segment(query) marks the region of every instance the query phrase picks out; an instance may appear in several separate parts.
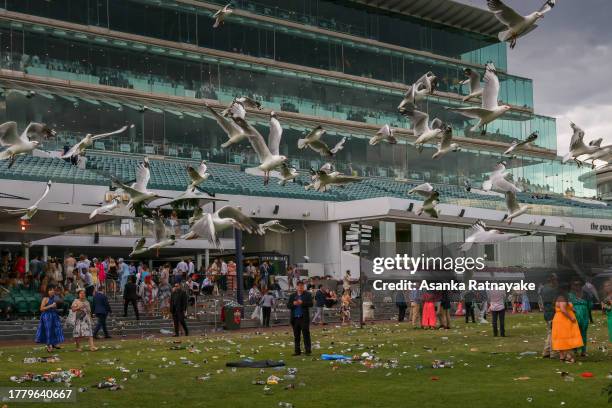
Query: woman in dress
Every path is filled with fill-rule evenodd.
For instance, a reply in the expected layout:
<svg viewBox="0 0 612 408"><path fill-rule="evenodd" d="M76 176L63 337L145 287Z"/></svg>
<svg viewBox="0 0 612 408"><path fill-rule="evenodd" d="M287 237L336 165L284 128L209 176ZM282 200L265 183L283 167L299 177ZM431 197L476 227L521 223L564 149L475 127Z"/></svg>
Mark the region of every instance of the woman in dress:
<svg viewBox="0 0 612 408"><path fill-rule="evenodd" d="M164 319L170 318L170 300L172 288L170 286L167 279L162 279L161 283L158 289L158 298L160 307L160 311Z"/></svg>
<svg viewBox="0 0 612 408"><path fill-rule="evenodd" d="M107 283L109 291L112 291L113 298L116 298L117 284L118 278L119 280L117 264L114 258L110 258L108 262L108 272L106 277L107 279Z"/></svg>
<svg viewBox="0 0 612 408"><path fill-rule="evenodd" d="M143 300L143 305L146 313L152 316L156 301L157 293L157 289L154 283L150 274L149 274L144 277L144 282L141 286L141 291L140 296Z"/></svg>
<svg viewBox="0 0 612 408"><path fill-rule="evenodd" d="M567 296L562 294L557 297L555 305L555 314L552 323L552 349L559 352L560 360L572 363L576 362L572 351L584 345L578 324L574 312L573 306L568 300Z"/></svg>
<svg viewBox="0 0 612 408"><path fill-rule="evenodd" d="M422 307L422 319L421 326L425 329L435 329L436 325L435 294L428 292L422 295L422 300L423 304Z"/></svg>
<svg viewBox="0 0 612 408"><path fill-rule="evenodd" d="M77 351L82 351L80 344L81 339L88 338L89 346L90 351L95 351L98 349L94 346L91 313L90 305L86 297L85 289L80 289L78 292L78 298L73 301L71 309L75 314L75 322L73 334Z"/></svg>
<svg viewBox="0 0 612 408"><path fill-rule="evenodd" d="M572 283L572 289L569 295L569 301L573 306L576 318L580 331L584 345L577 351L580 351L582 357L586 357L587 332L589 324L589 312L592 306L590 301L583 291L583 283L579 280L577 280Z"/></svg>
<svg viewBox="0 0 612 408"><path fill-rule="evenodd" d="M604 289L605 297L602 302L603 309L607 316L607 320L609 341L612 343L612 280L608 280L604 285Z"/></svg>
<svg viewBox="0 0 612 408"><path fill-rule="evenodd" d="M527 313L531 312L531 307L529 297L529 295L527 291L522 291L521 296L522 301L521 308L523 313Z"/></svg>
<svg viewBox="0 0 612 408"><path fill-rule="evenodd" d="M59 344L64 342L64 336L61 321L57 309L57 299L60 299L56 296L54 287L49 287L48 289L47 296L42 299L40 309L41 313L40 320L35 339L36 343L45 344L48 352L50 353L54 348L59 349L58 343Z"/></svg>

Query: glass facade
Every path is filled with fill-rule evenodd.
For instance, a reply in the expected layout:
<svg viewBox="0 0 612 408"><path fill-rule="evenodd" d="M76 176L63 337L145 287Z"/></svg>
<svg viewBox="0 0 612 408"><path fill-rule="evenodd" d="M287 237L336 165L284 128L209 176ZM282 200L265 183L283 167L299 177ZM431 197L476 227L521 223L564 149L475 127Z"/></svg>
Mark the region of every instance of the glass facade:
<svg viewBox="0 0 612 408"><path fill-rule="evenodd" d="M219 31L212 28L209 13L197 15L195 11L178 12L176 8L168 9L162 7L146 6L133 1L109 0L109 18L101 22L96 3L86 2L77 3L66 0L49 3L42 1L7 1L8 9L82 24L103 26L113 30L166 40L191 44L213 49L244 54L256 57L392 82L410 83L431 69L441 78L440 91L464 94L468 91L457 84L464 79L463 68L460 64L413 53L400 52L363 43L313 33L239 17L231 17ZM456 53L452 57L476 64L493 61L501 68L505 66L505 47L493 53L486 51L492 47L498 47L502 44L489 44L484 48L463 48L472 41L471 37L448 32L449 38L437 41ZM500 99L507 103L522 107L533 108L533 89L531 80L500 73L501 88ZM419 38L409 34L415 23L410 23L404 35L389 35L389 39L400 38ZM429 49L425 44L415 43L412 48L446 56L443 52ZM385 39L380 40L388 43L394 43ZM380 25L386 27L393 22ZM440 34L432 37L445 37Z"/></svg>

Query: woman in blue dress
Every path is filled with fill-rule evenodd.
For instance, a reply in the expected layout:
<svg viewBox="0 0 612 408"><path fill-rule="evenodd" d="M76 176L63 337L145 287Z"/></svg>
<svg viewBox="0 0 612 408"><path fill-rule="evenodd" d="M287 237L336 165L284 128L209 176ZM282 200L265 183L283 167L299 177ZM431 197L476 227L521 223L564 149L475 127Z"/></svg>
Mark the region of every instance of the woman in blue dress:
<svg viewBox="0 0 612 408"><path fill-rule="evenodd" d="M61 299L55 295L55 287L49 287L47 292L48 296L42 299L40 309L41 313L40 320L35 339L36 343L45 344L49 353L54 349L59 349L58 343L59 344L64 342L64 336L61 321L57 309L57 301Z"/></svg>

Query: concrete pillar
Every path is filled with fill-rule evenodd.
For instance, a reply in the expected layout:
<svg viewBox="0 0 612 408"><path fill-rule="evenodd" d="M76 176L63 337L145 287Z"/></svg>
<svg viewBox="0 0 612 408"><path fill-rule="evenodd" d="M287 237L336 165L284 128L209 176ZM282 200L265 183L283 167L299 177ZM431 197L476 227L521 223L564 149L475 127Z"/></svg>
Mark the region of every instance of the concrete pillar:
<svg viewBox="0 0 612 408"><path fill-rule="evenodd" d="M205 249L204 264L206 270L207 270L210 264L210 251L209 249Z"/></svg>
<svg viewBox="0 0 612 408"><path fill-rule="evenodd" d="M153 260L151 259L149 259L148 263L149 271L151 272L153 268Z"/></svg>
<svg viewBox="0 0 612 408"><path fill-rule="evenodd" d="M29 265L30 265L30 261L29 256L30 258L29 251L29 247L25 246L24 245L24 250L25 266L26 272L30 272Z"/></svg>
<svg viewBox="0 0 612 408"><path fill-rule="evenodd" d="M396 222L379 221L380 237L380 256L385 257L394 257L396 254Z"/></svg>
<svg viewBox="0 0 612 408"><path fill-rule="evenodd" d="M49 246L45 245L43 247L43 261L45 261L45 263L48 259L48 247Z"/></svg>
<svg viewBox="0 0 612 408"><path fill-rule="evenodd" d="M197 253L196 256L196 267L198 271L199 271L202 266L202 255L201 253Z"/></svg>

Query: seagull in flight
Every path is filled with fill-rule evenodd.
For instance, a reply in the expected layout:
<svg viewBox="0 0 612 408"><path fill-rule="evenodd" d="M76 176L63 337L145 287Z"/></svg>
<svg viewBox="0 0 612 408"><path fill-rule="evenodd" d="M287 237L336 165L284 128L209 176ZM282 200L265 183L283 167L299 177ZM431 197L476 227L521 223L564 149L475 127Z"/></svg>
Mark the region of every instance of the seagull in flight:
<svg viewBox="0 0 612 408"><path fill-rule="evenodd" d="M44 200L49 193L53 182L49 180L46 185L45 190L42 195L34 204L27 208L19 209L0 209L0 213L1 212L12 215L21 215L20 219L26 221L31 220L38 211L40 203Z"/></svg>
<svg viewBox="0 0 612 408"><path fill-rule="evenodd" d="M250 234L264 235L264 231L261 226L249 217L242 213L239 207L225 206L213 213L206 213L193 224L189 232L182 237L184 239L194 239L200 237L206 237L217 249L221 249L221 243L217 235L225 230L232 228L247 232Z"/></svg>
<svg viewBox="0 0 612 408"><path fill-rule="evenodd" d="M228 140L221 145L222 148L226 148L231 145L239 143L247 138L247 135L243 131L233 120L229 119L218 113L208 105L205 105L206 109L211 113L219 125L227 135Z"/></svg>
<svg viewBox="0 0 612 408"><path fill-rule="evenodd" d="M516 193L512 191L505 191L505 199L507 210L507 216L504 220L509 224L511 224L513 220L521 215L525 214L531 207L527 205L522 206L519 203L516 196Z"/></svg>
<svg viewBox="0 0 612 408"><path fill-rule="evenodd" d="M596 152L600 147L601 140L593 141L587 145L584 142L585 131L579 127L574 123L570 122L571 127L573 132L570 142L569 152L562 158L562 163L565 163L570 160L574 160L578 165L582 165L578 160L579 157L583 155L590 155Z"/></svg>
<svg viewBox="0 0 612 408"><path fill-rule="evenodd" d="M31 135L43 139L54 137L57 133L44 124L33 122L28 125L21 135L18 132L16 122L10 121L0 125L0 145L7 148L0 153L0 160L10 159L8 168L11 168L15 162L17 156L28 154L39 147L41 141L35 140L30 140Z"/></svg>
<svg viewBox="0 0 612 408"><path fill-rule="evenodd" d="M424 99L428 95L433 95L437 88L438 82L437 76L430 71L422 76L409 87L403 99L398 107L398 110L401 114L414 109L417 107L417 103Z"/></svg>
<svg viewBox="0 0 612 408"><path fill-rule="evenodd" d="M343 149L347 139L346 137L343 137L334 147L330 149L328 145L320 139L324 136L326 132L320 125L315 128L306 136L302 139L298 139L298 149L303 149L307 147L318 153L323 157L332 157L338 152Z"/></svg>
<svg viewBox="0 0 612 408"><path fill-rule="evenodd" d="M290 228L283 225L281 223L279 220L271 220L259 225L262 228L264 232L269 231L270 231L282 234L289 234L294 232L295 230L294 228Z"/></svg>
<svg viewBox="0 0 612 408"><path fill-rule="evenodd" d="M498 37L500 41L509 41L511 50L516 47L517 39L529 33L537 27L537 22L544 17L546 13L553 9L557 0L546 0L542 7L538 10L528 15L524 16L519 14L500 0L487 0L487 4L489 9L501 23L507 27L507 29L499 33Z"/></svg>
<svg viewBox="0 0 612 408"><path fill-rule="evenodd" d="M342 186L350 183L357 182L362 180L362 178L357 176L347 175L342 174L336 171L328 172L324 170L320 170L313 173L312 184L308 186L305 186L307 190L312 188L316 191L323 192L327 191L329 187L336 186Z"/></svg>
<svg viewBox="0 0 612 408"><path fill-rule="evenodd" d="M386 141L390 144L397 144L397 140L394 136L394 132L393 128L391 128L389 124L385 124L369 141L369 143L372 147L376 145L383 141Z"/></svg>
<svg viewBox="0 0 612 408"><path fill-rule="evenodd" d="M536 131L532 133L524 140L522 141L515 140L510 146L507 150L505 150L503 154L507 156L512 156L512 152L513 152L517 149L523 146L532 145L532 144L538 137L538 132Z"/></svg>
<svg viewBox="0 0 612 408"><path fill-rule="evenodd" d="M197 169L188 165L187 172L191 180L191 182L187 188L187 190L193 190L202 183L210 177L210 175L207 171L206 161L203 160Z"/></svg>
<svg viewBox="0 0 612 408"><path fill-rule="evenodd" d="M169 232L167 228L162 215L158 214L153 218L154 226L154 232L156 243L148 247L148 251L155 250L156 252L156 256L159 256L159 250L164 247L173 246L176 242L176 238L174 234Z"/></svg>
<svg viewBox="0 0 612 408"><path fill-rule="evenodd" d="M446 126L443 133L441 142L438 143L437 148L437 152L433 153L432 159L437 159L445 155L450 152L456 152L461 150L460 146L456 143L452 143L452 126Z"/></svg>
<svg viewBox="0 0 612 408"><path fill-rule="evenodd" d="M260 164L258 168L264 172L264 185L267 185L269 181L269 175L271 171L279 167L287 161L287 157L279 154L279 148L283 130L274 111L270 113L270 127L268 141L267 145L262 135L251 125L245 120L238 117L233 119L248 137L248 139L259 158Z"/></svg>
<svg viewBox="0 0 612 408"><path fill-rule="evenodd" d="M461 245L460 250L466 252L470 250L473 245L477 243L484 244L488 244L508 241L515 238L522 236L530 235L531 234L504 233L496 229L487 230L486 225L481 219L471 226L471 234L466 238L465 243Z"/></svg>
<svg viewBox="0 0 612 408"><path fill-rule="evenodd" d="M444 132L446 127L440 119L436 118L429 125L429 114L417 110L413 110L405 114L411 119L414 134L417 138L415 142L415 146L420 153L423 149L424 144L429 142L437 138L441 138Z"/></svg>
<svg viewBox="0 0 612 408"><path fill-rule="evenodd" d="M136 170L136 181L130 186L128 186L116 178L115 177L111 177L112 182L130 196L130 200L127 205L131 212L136 206L142 203L145 204L156 199L162 198L171 199L171 197L160 196L156 193L146 190L151 176L150 173L150 164L148 159L146 156L143 161L144 162L139 163Z"/></svg>
<svg viewBox="0 0 612 408"><path fill-rule="evenodd" d="M279 171L280 177L280 179L278 183L279 185L283 186L287 184L287 182L295 180L299 175L298 171L294 168L289 166L285 161L284 163L282 163Z"/></svg>
<svg viewBox="0 0 612 408"><path fill-rule="evenodd" d="M217 28L221 26L224 22L226 18L229 14L233 13L234 10L231 7L231 3L229 3L222 8L215 12L212 17L216 19L213 25L213 28Z"/></svg>
<svg viewBox="0 0 612 408"><path fill-rule="evenodd" d="M129 255L129 257L131 257L143 254L149 251L149 248L145 247L146 239L145 237L140 237L134 244L132 250Z"/></svg>
<svg viewBox="0 0 612 408"><path fill-rule="evenodd" d="M127 130L128 126L124 126L117 130L112 132L94 135L92 134L88 134L79 142L73 146L65 153L60 157L63 159L70 158L76 155L80 155L84 153L87 148L93 145L94 141L107 137L118 134L122 133ZM129 128L133 128L134 126L132 123Z"/></svg>
<svg viewBox="0 0 612 408"><path fill-rule="evenodd" d="M512 183L506 179L509 173L506 169L506 164L503 162L497 164L487 180L484 181L482 187L483 190L488 192L492 190L495 191L504 193L508 191L515 193L521 192L521 190Z"/></svg>
<svg viewBox="0 0 612 408"><path fill-rule="evenodd" d="M424 183L419 185L408 191L408 194L417 194L423 197L424 201L421 207L415 214L419 216L424 213L428 214L431 218L438 218L439 214L439 210L435 208L439 202L439 192L429 183Z"/></svg>
<svg viewBox="0 0 612 408"><path fill-rule="evenodd" d="M500 117L512 108L508 105L498 105L498 100L500 88L500 83L493 62L486 63L486 70L484 78L485 84L482 93L482 104L480 108L476 107L450 108L445 108L458 113L470 118L479 120L476 125L472 127L471 131L476 131L482 127L482 135L486 135L487 125Z"/></svg>
<svg viewBox="0 0 612 408"><path fill-rule="evenodd" d="M95 209L90 213L89 218L90 219L94 219L97 215L106 214L111 212L120 206L120 198L116 197L109 203L101 206Z"/></svg>
<svg viewBox="0 0 612 408"><path fill-rule="evenodd" d="M469 94L463 98L463 101L466 102L474 98L481 97L483 92L483 89L481 85L481 76L479 72L470 68L466 68L464 71L464 75L468 78L460 83L460 85L468 85L469 89Z"/></svg>

